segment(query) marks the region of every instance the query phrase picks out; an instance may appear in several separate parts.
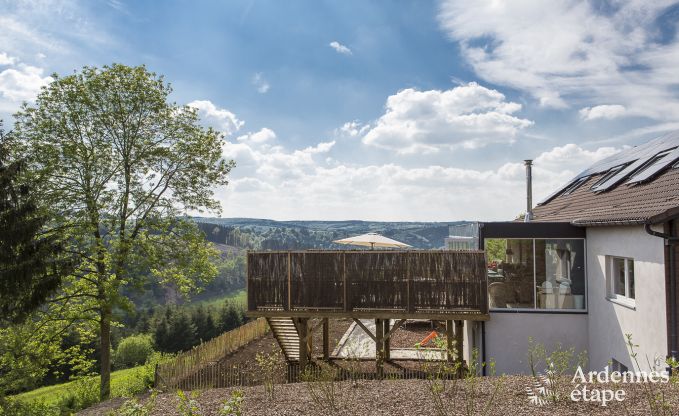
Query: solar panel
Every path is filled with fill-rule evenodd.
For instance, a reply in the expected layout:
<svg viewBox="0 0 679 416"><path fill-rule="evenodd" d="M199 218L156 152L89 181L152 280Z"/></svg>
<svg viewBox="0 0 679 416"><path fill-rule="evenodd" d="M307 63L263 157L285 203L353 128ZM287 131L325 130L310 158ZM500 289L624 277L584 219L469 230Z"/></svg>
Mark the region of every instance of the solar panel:
<svg viewBox="0 0 679 416"><path fill-rule="evenodd" d="M602 192L610 189L626 179L627 177L641 167L653 157L645 157L637 160L618 172L614 175L609 177L604 181L600 181L591 188L593 192Z"/></svg>
<svg viewBox="0 0 679 416"><path fill-rule="evenodd" d="M621 171L624 169L625 165L621 165L614 167L604 174L604 176L597 181L590 189L594 190L599 186L606 182L611 178L615 176Z"/></svg>
<svg viewBox="0 0 679 416"><path fill-rule="evenodd" d="M562 194L563 195L568 195L572 193L576 190L583 184L587 181L589 177L583 177L576 180L570 185L566 188Z"/></svg>
<svg viewBox="0 0 679 416"><path fill-rule="evenodd" d="M630 179L627 183L632 184L640 183L651 179L679 158L679 148L676 148L664 154L664 156L661 154L645 167L639 171L633 176Z"/></svg>

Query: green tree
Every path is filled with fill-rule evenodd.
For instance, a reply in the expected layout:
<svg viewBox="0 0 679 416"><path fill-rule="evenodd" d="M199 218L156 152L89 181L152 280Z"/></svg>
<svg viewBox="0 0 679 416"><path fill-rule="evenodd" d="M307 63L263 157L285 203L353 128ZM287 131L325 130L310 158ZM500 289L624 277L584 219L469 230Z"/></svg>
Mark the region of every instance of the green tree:
<svg viewBox="0 0 679 416"><path fill-rule="evenodd" d="M205 308L201 303L194 310L193 308L192 319L193 323L196 329L197 338L204 341L208 339L207 328L207 314Z"/></svg>
<svg viewBox="0 0 679 416"><path fill-rule="evenodd" d="M199 343L196 327L193 323L189 314L184 310L180 310L173 314L168 326L168 346L169 352L176 352L188 350Z"/></svg>
<svg viewBox="0 0 679 416"><path fill-rule="evenodd" d="M115 64L101 68L84 67L81 71L65 77L54 76L54 81L42 90L34 105L25 104L15 116L15 129L22 155L28 162L42 199L50 209L53 220L68 232L69 250L79 256L78 267L64 283L64 293L59 300L86 319L96 322L100 345L101 399L110 396L110 341L113 307L131 308L130 302L119 293L127 286L142 287L149 275L164 283L171 283L184 293L193 289L198 281L208 281L217 273L212 261L217 254L194 224L184 220L186 211L219 210L219 204L213 197L213 188L227 183L226 177L234 163L221 159L222 137L214 130L201 128L195 109L169 102L171 89L164 79L142 67L131 67Z"/></svg>
<svg viewBox="0 0 679 416"><path fill-rule="evenodd" d="M68 264L63 258L63 248L57 240L57 235L44 229L48 219L39 209L35 202L36 197L35 192L22 178L26 163L21 159L10 162L11 156L12 139L10 134L5 134L0 119L0 319L17 322L39 306L58 289L63 274L67 272Z"/></svg>
<svg viewBox="0 0 679 416"><path fill-rule="evenodd" d="M157 320L153 329L153 334L154 342L155 346L158 351L166 352L170 352L169 341L169 325L167 317L164 315L158 320Z"/></svg>
<svg viewBox="0 0 679 416"><path fill-rule="evenodd" d="M243 324L243 317L239 311L233 304L229 302L225 302L220 312L220 320L221 328L222 332L226 332L235 328Z"/></svg>
<svg viewBox="0 0 679 416"><path fill-rule="evenodd" d="M209 308L208 310L205 327L204 331L203 340L208 340L213 338L217 336L218 334L217 326L214 319L214 312L212 308Z"/></svg>

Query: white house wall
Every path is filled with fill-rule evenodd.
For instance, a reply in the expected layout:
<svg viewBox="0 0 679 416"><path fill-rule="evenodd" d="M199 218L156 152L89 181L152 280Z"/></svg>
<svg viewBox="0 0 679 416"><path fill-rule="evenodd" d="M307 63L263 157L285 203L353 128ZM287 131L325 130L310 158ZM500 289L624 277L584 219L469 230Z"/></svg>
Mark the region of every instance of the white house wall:
<svg viewBox="0 0 679 416"><path fill-rule="evenodd" d="M532 337L536 343L542 343L548 350L552 350L560 343L564 349L574 347L577 352L586 351L588 347L587 314L516 313L491 313L491 318L486 323L486 361L495 358L497 374L530 374L530 369L526 359L529 346L529 338Z"/></svg>
<svg viewBox="0 0 679 416"><path fill-rule="evenodd" d="M663 360L667 352L664 253L663 242L661 238L648 235L641 226L627 226L623 227L592 227L587 229L587 257L589 320L589 340L590 368L601 369L613 358L632 369L632 364L625 342L625 334L632 334L634 343L639 345L639 360L643 369L649 369L646 363L646 356L652 362L656 356ZM607 300L606 271L606 256L634 258L635 289L635 305L634 309Z"/></svg>

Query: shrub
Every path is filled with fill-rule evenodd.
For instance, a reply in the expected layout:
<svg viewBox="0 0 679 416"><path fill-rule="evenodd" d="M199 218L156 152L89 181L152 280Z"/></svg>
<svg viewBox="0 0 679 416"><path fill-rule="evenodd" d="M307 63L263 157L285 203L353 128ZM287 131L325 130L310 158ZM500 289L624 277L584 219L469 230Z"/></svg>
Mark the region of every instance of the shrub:
<svg viewBox="0 0 679 416"><path fill-rule="evenodd" d="M155 406L157 394L157 391L154 391L146 402L142 404L137 398L133 398L125 402L120 408L115 411L109 412L109 416L150 416Z"/></svg>
<svg viewBox="0 0 679 416"><path fill-rule="evenodd" d="M335 414L339 412L342 404L349 400L343 400L343 389L341 389L341 384L337 382L338 375L338 369L328 364L321 363L315 367L311 366L307 367L301 375L301 379L305 382L305 385L313 402L326 414Z"/></svg>
<svg viewBox="0 0 679 416"><path fill-rule="evenodd" d="M71 391L59 400L58 404L62 414L70 414L86 408L99 402L100 381L98 376L93 376L91 377L84 377L76 380L69 390Z"/></svg>
<svg viewBox="0 0 679 416"><path fill-rule="evenodd" d="M8 399L4 400L0 398L0 416L13 416L17 415L30 416L60 416L61 412L58 406L52 404L48 404L42 401L25 402L20 400L12 399Z"/></svg>
<svg viewBox="0 0 679 416"><path fill-rule="evenodd" d="M233 390L230 399L224 401L219 411L219 416L242 416L243 409L244 405L244 394L242 390Z"/></svg>
<svg viewBox="0 0 679 416"><path fill-rule="evenodd" d="M151 354L154 352L152 339L150 335L141 334L139 335L133 335L121 340L114 354L114 363L116 368L127 368L136 366L145 363Z"/></svg>
<svg viewBox="0 0 679 416"><path fill-rule="evenodd" d="M146 392L154 385L156 365L163 363L171 359L172 355L153 352L149 357L144 365L137 367L132 370L128 370L131 374L124 381L114 386L113 396L118 397L132 397L138 394Z"/></svg>
<svg viewBox="0 0 679 416"><path fill-rule="evenodd" d="M200 406L197 400L199 396L199 392L195 391L191 391L190 395L186 395L182 390L177 390L177 396L179 401L178 403L177 410L180 416L196 416L201 415L201 411Z"/></svg>
<svg viewBox="0 0 679 416"><path fill-rule="evenodd" d="M282 364L278 357L275 353L257 353L256 357L256 361L261 375L266 396L269 400L273 400L275 397L275 391L276 377L282 368Z"/></svg>

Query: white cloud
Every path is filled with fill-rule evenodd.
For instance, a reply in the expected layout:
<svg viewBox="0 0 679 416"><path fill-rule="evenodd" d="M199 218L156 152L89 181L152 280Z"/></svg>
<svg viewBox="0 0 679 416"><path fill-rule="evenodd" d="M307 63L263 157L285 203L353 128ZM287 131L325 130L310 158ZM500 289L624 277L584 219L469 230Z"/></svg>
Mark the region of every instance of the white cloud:
<svg viewBox="0 0 679 416"><path fill-rule="evenodd" d="M583 119L588 121L598 119L612 119L616 118L621 117L625 114L626 110L625 106L619 105L600 105L592 107L584 107L578 112Z"/></svg>
<svg viewBox="0 0 679 416"><path fill-rule="evenodd" d="M276 138L276 133L272 130L265 127L254 133L250 133L238 137L237 140L242 141L246 141L256 143L263 143L272 140Z"/></svg>
<svg viewBox="0 0 679 416"><path fill-rule="evenodd" d="M511 143L519 131L532 125L532 121L511 115L521 109L521 104L507 101L503 93L472 83L444 91L435 90L421 91L407 88L387 98L386 113L378 119L362 139L365 144L393 150L403 154L412 153L432 153L444 148L475 148L482 147L490 143Z"/></svg>
<svg viewBox="0 0 679 416"><path fill-rule="evenodd" d="M0 96L11 101L18 103L18 102L34 100L42 87L52 81L51 76L43 77L44 69L24 64L18 64L17 66L6 69L0 72Z"/></svg>
<svg viewBox="0 0 679 416"><path fill-rule="evenodd" d="M264 94L268 92L270 88L270 85L261 72L255 73L252 79L252 83L256 88L256 89L259 93Z"/></svg>
<svg viewBox="0 0 679 416"><path fill-rule="evenodd" d="M540 104L547 107L585 106L605 102L614 102L625 107L627 116L643 116L661 120L676 120L679 115L679 94L676 89L676 69L679 65L679 39L675 38L660 42L657 18L665 12L672 1L649 2L628 0L612 2L606 11L600 2L586 2L527 0L518 2L443 0L440 5L439 20L441 27L452 40L459 42L462 55L480 77L491 82L525 91L537 99Z"/></svg>
<svg viewBox="0 0 679 416"><path fill-rule="evenodd" d="M366 124L365 125L356 120L350 121L343 124L340 128L335 130L335 134L344 136L355 137L363 135L369 128L370 130L370 125Z"/></svg>
<svg viewBox="0 0 679 416"><path fill-rule="evenodd" d="M1 52L0 52L0 65L14 65L17 59L11 56L10 57L7 53Z"/></svg>
<svg viewBox="0 0 679 416"><path fill-rule="evenodd" d="M352 55L352 51L346 46L342 44L337 41L333 41L329 43L329 46L335 50L337 52L341 54L348 55Z"/></svg>
<svg viewBox="0 0 679 416"><path fill-rule="evenodd" d="M216 107L210 100L196 100L187 104L187 105L196 109L198 113L205 123L226 134L229 135L239 130L244 124L244 122L238 119L235 114L228 110Z"/></svg>
<svg viewBox="0 0 679 416"><path fill-rule="evenodd" d="M320 143L302 150L287 150L279 146L261 146L245 142L225 144L224 157L236 159L237 166L232 173L231 185L218 191L226 216L241 216L281 219L310 219L342 220L348 219L446 221L465 219L484 220L510 220L524 210L525 174L523 162L507 163L488 169L463 169L437 165L417 167L405 167L393 163L360 165L340 161L330 155L335 142ZM534 194L537 201L544 198L592 163L617 151L610 147L588 150L574 144L567 144L539 154L534 160Z"/></svg>

